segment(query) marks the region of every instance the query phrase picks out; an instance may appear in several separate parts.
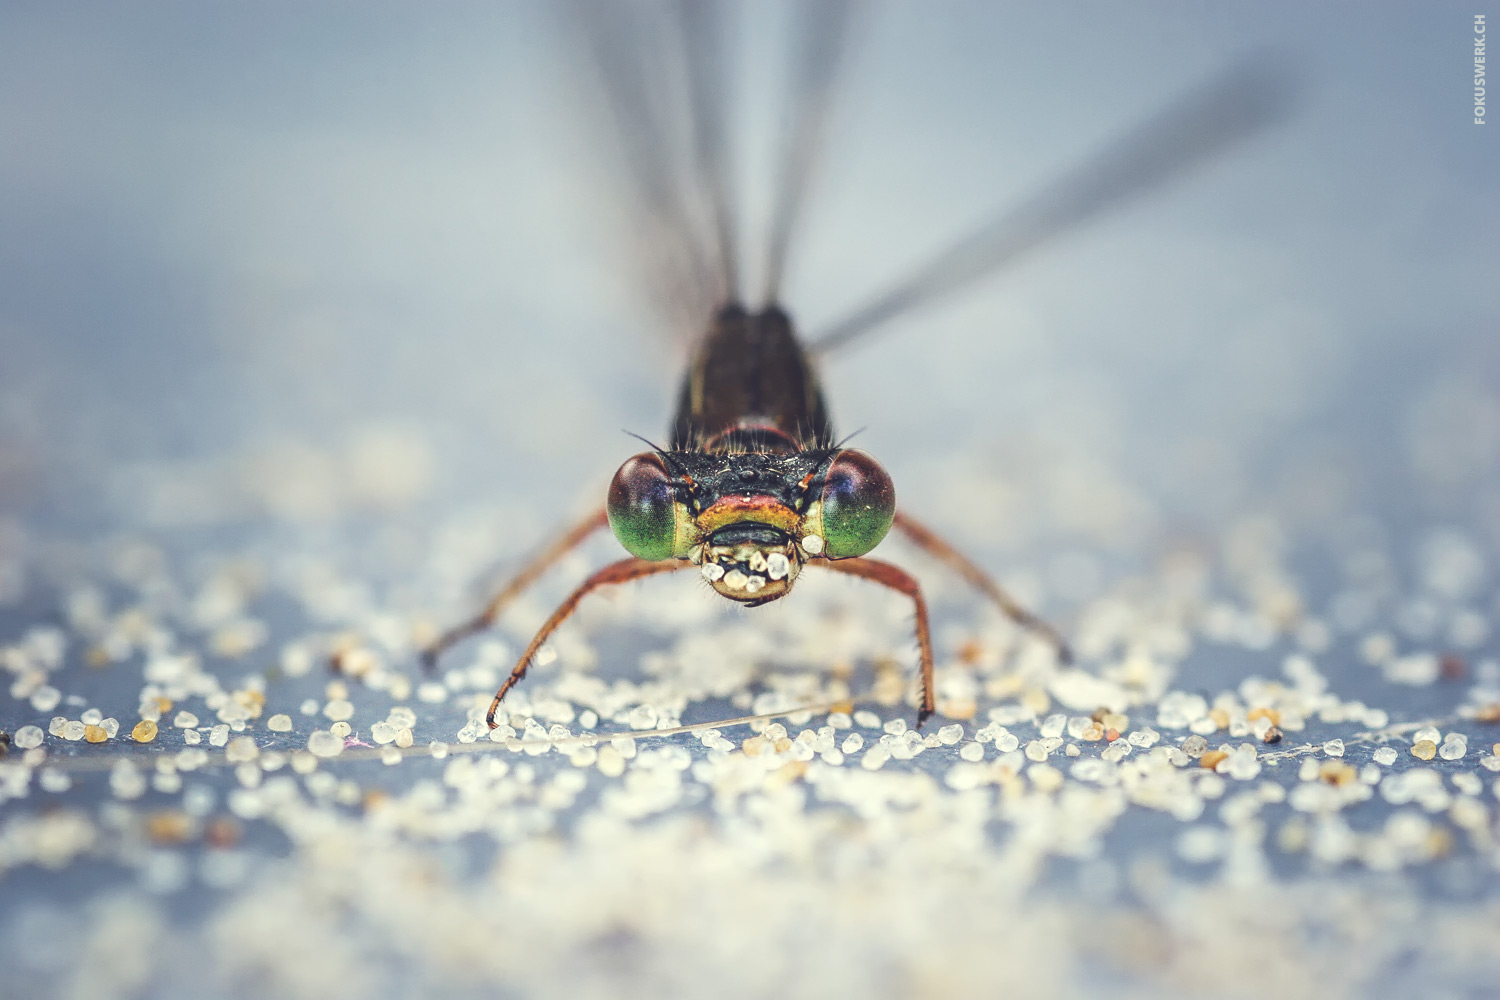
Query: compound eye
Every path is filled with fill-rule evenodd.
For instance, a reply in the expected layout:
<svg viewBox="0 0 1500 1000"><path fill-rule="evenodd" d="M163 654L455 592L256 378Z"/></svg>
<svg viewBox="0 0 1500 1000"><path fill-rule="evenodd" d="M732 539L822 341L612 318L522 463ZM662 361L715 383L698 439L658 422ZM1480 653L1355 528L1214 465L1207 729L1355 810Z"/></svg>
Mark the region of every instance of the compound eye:
<svg viewBox="0 0 1500 1000"><path fill-rule="evenodd" d="M615 474L608 491L607 513L611 530L625 549L638 558L655 561L670 559L674 554L676 510L672 481L660 456L654 453L640 453L626 461Z"/></svg>
<svg viewBox="0 0 1500 1000"><path fill-rule="evenodd" d="M830 464L821 497L824 555L834 559L861 556L873 549L884 538L892 523L895 510L894 487L888 474L872 457L861 451L849 449L839 452Z"/></svg>

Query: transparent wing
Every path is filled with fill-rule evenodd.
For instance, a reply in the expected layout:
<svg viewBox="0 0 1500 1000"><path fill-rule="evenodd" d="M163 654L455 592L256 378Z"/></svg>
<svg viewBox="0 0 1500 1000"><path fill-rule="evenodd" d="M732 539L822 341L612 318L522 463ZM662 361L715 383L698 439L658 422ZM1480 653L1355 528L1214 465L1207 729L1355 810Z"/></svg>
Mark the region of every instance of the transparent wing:
<svg viewBox="0 0 1500 1000"><path fill-rule="evenodd" d="M590 103L601 111L629 207L631 256L638 262L656 310L685 336L697 336L716 307L741 298L740 226L735 211L731 133L734 69L725 40L728 6L711 0L574 0L567 6L570 34L582 41L579 75L593 83ZM764 258L764 302L775 304L818 159L852 18L850 0L817 0L792 5L786 103Z"/></svg>
<svg viewBox="0 0 1500 1000"><path fill-rule="evenodd" d="M1206 163L1210 158L1283 118L1291 111L1297 90L1294 75L1282 60L1258 55L1244 61L1101 150L1014 210L992 219L913 271L910 276L813 339L810 350L821 355L865 336L897 318L938 301L989 276L1023 254Z"/></svg>
<svg viewBox="0 0 1500 1000"><path fill-rule="evenodd" d="M739 300L738 247L738 228L731 201L728 125L732 74L723 39L721 7L705 0L676 0L677 20L686 70L696 179L706 201L713 252L717 261L719 303Z"/></svg>
<svg viewBox="0 0 1500 1000"><path fill-rule="evenodd" d="M566 7L570 31L583 40L580 75L593 83L594 99L614 142L605 144L619 162L613 173L623 182L631 226L629 254L639 263L651 299L666 320L684 334L698 333L715 307L738 296L736 233L728 175L727 116L729 69L725 66L719 4L684 0L668 3L619 0L574 0Z"/></svg>
<svg viewBox="0 0 1500 1000"><path fill-rule="evenodd" d="M778 302L789 250L801 217L806 194L817 167L849 34L852 6L844 0L819 0L798 5L794 10L798 19L792 35L793 51L789 73L788 111L771 215L766 263L764 299L767 306Z"/></svg>

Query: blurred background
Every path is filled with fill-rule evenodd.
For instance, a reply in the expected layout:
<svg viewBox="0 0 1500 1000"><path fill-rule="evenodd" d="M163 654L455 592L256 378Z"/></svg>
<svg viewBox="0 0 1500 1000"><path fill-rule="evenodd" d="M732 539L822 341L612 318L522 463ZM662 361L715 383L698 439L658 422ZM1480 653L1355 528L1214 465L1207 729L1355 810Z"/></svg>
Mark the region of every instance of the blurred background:
<svg viewBox="0 0 1500 1000"><path fill-rule="evenodd" d="M600 496L613 466L636 447L620 430L660 434L681 360L641 306L625 234L557 20L543 4L7 5L0 15L0 511L33 524L223 524L266 516L312 525L355 509L414 517L478 502L507 504L536 531ZM807 330L833 320L981 218L1006 207L1252 48L1270 45L1304 64L1307 96L1295 119L1176 184L1036 253L982 288L909 318L833 360L825 374L837 422L890 467L907 507L984 546L1134 545L1266 510L1291 518L1435 515L1495 525L1500 435L1495 295L1500 142L1471 122L1472 10L1462 5L1163 4L945 5L864 9L789 280L788 305ZM770 172L782 8L734 19L747 213ZM949 483L989 483L982 501Z"/></svg>
<svg viewBox="0 0 1500 1000"><path fill-rule="evenodd" d="M840 580L743 618L701 587L647 585L585 606L509 705L529 741L538 718L613 733L854 697L874 714L860 764L750 770L755 791L725 805L721 779L751 758L687 736L647 737L632 764L479 744L469 721L539 622L612 540L570 559L433 679L415 670L414 645L470 610L497 573L602 496L616 465L666 428L683 358L641 294L642 246L620 210L618 171L580 84L579 44L549 3L57 4L0 3L0 663L9 675L0 721L16 747L0 766L0 964L36 996L261 995L520 995L720 992L885 995L1075 995L1486 996L1495 976L1495 902L1494 733L1474 718L1500 702L1495 629L1500 538L1499 138L1472 122L1473 8L1451 3L861 4L821 166L789 265L785 304L814 336L939 250L1259 48L1300 67L1303 97L1290 121L954 297L836 353L823 372L836 425L889 468L905 508L953 540L1076 640L1083 671L1012 655L1013 633L956 581L913 559L934 606L941 696L972 700L962 720L1007 719L1031 748L1051 700L1086 713L1128 681L1144 748L1231 730L1204 713L1285 698L1287 743L1249 755L1258 784L1229 787L1183 755L1180 801L1090 783L1091 757L999 775L999 742L947 743L874 774L908 714L909 609ZM748 3L731 11L737 180L752 230L769 204L791 7ZM1401 760L1333 805L1297 803L1373 768L1369 733L1401 724ZM1404 741L1424 720L1473 731L1474 747L1423 768ZM389 711L415 740L399 769L359 740ZM314 736L350 718L349 754L307 774ZM253 750L262 762L172 772L204 732L226 763ZM229 742L231 694L283 718ZM148 747L128 735L164 693L178 701ZM91 712L120 727L79 740ZM1410 807L1419 779L1443 795Z"/></svg>

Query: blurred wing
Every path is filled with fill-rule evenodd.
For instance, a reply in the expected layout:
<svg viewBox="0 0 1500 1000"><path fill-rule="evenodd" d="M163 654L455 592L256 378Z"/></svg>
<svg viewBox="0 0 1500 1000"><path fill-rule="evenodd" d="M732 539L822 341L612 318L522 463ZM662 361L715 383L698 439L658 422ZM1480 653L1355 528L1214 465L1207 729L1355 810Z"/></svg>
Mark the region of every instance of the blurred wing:
<svg viewBox="0 0 1500 1000"><path fill-rule="evenodd" d="M718 4L678 0L670 4L613 0L574 0L568 6L570 25L585 44L580 76L594 83L596 104L602 111L618 163L612 172L623 181L632 227L629 252L639 263L652 301L671 326L688 336L699 334L716 306L738 297L736 228L730 206L725 123L729 72L724 63L720 11Z"/></svg>
<svg viewBox="0 0 1500 1000"><path fill-rule="evenodd" d="M1246 60L1103 149L1013 211L991 220L921 266L906 279L812 340L810 350L821 355L866 335L894 319L935 302L989 276L1027 252L1198 167L1249 136L1284 118L1293 106L1296 89L1287 68L1263 56Z"/></svg>
<svg viewBox="0 0 1500 1000"><path fill-rule="evenodd" d="M730 202L728 130L731 67L726 59L719 5L703 0L676 0L677 22L687 75L687 92L692 135L695 179L706 203L711 243L708 249L715 255L717 266L717 305L739 300L737 243L738 229Z"/></svg>
<svg viewBox="0 0 1500 1000"><path fill-rule="evenodd" d="M613 171L624 183L631 223L629 251L638 263L657 312L687 338L700 335L718 306L741 301L740 228L734 212L729 131L733 70L725 42L725 5L707 0L573 0L569 7L571 26L585 57L578 76L594 83L593 105L602 111L617 162ZM816 168L851 19L850 0L817 0L793 4L786 105L765 257L765 304L777 303L789 253Z"/></svg>
<svg viewBox="0 0 1500 1000"><path fill-rule="evenodd" d="M798 5L793 9L797 18L792 37L794 48L789 73L788 111L771 215L766 265L764 299L766 306L778 304L789 248L799 223L806 193L819 161L829 113L849 32L850 4L844 0L819 0Z"/></svg>

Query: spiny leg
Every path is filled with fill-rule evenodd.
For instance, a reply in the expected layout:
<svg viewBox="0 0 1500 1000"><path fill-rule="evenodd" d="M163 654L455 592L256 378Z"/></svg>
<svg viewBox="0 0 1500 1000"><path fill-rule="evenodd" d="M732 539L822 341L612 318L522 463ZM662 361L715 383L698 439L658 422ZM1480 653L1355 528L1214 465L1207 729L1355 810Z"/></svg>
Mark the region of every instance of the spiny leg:
<svg viewBox="0 0 1500 1000"><path fill-rule="evenodd" d="M903 513L897 512L893 524L921 549L955 571L976 588L991 598L1008 617L1018 625L1039 636L1053 646L1060 663L1072 663L1072 652L1062 634L1046 621L1022 606L977 565L926 527Z"/></svg>
<svg viewBox="0 0 1500 1000"><path fill-rule="evenodd" d="M468 621L449 629L423 651L421 656L424 669L433 670L443 653L453 646L473 635L490 628L504 610L525 590L562 557L608 523L606 512L601 510L575 525L540 552L496 593L480 614Z"/></svg>
<svg viewBox="0 0 1500 1000"><path fill-rule="evenodd" d="M542 645L573 612L584 597L596 589L659 574L692 568L692 564L685 561L650 561L637 558L628 558L609 565L595 572L572 592L558 607L540 628L518 661L512 672L495 694L486 716L486 721L490 729L496 728L495 715L502 700L509 690L525 676L533 658Z"/></svg>
<svg viewBox="0 0 1500 1000"><path fill-rule="evenodd" d="M936 711L934 676L934 663L927 606L917 581L903 570L891 564L866 558L847 558L836 560L815 560L807 563L872 581L910 597L914 603L916 632L919 648L922 686L922 701L917 718L916 728L920 729L925 722Z"/></svg>

